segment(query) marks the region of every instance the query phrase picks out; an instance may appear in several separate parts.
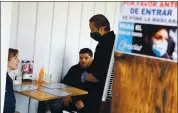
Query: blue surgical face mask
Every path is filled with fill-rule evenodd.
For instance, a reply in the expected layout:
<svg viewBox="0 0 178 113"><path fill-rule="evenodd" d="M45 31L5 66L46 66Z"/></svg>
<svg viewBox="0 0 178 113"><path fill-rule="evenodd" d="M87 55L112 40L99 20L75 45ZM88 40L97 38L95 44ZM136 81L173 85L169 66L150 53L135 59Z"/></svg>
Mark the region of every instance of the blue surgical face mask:
<svg viewBox="0 0 178 113"><path fill-rule="evenodd" d="M153 43L152 50L156 56L161 57L167 52L168 43L165 39L165 41L154 41Z"/></svg>

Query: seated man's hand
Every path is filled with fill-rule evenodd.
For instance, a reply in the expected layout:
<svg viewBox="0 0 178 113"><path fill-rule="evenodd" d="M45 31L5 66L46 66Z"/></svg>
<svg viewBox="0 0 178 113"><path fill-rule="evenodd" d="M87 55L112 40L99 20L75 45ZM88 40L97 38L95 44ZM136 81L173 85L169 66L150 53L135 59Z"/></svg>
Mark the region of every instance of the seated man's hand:
<svg viewBox="0 0 178 113"><path fill-rule="evenodd" d="M75 105L77 109L81 109L85 106L84 105L83 101L79 100L80 101L77 101Z"/></svg>
<svg viewBox="0 0 178 113"><path fill-rule="evenodd" d="M70 96L67 96L62 98L62 103L66 106L68 106L71 101L72 103L72 100Z"/></svg>

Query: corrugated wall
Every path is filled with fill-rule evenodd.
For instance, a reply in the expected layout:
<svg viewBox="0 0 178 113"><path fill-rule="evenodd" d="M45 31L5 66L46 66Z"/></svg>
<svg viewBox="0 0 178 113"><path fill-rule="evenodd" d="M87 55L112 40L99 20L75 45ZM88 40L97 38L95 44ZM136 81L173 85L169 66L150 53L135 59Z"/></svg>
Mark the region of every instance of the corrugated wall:
<svg viewBox="0 0 178 113"><path fill-rule="evenodd" d="M20 53L20 60L35 60L34 72L36 76L42 63L45 67L46 72L52 73L52 80L56 81L64 77L70 67L78 62L78 53L80 49L86 47L91 48L94 52L97 42L93 41L90 37L89 20L92 15L97 14L103 14L110 20L111 27L115 32L117 34L118 23L119 19L120 7L120 2L13 2L12 21L11 26L10 43L10 47L19 49ZM17 110L21 113L27 113L27 109L28 99L19 95L16 95L17 101ZM35 113L37 106L37 102L33 100L31 103L31 109L30 113ZM22 109L19 104L23 105Z"/></svg>

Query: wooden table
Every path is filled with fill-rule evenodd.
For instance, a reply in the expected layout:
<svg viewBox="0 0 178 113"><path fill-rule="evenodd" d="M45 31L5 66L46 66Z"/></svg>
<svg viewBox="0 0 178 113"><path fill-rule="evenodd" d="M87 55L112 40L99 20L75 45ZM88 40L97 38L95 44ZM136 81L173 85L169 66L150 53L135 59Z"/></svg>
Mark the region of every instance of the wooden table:
<svg viewBox="0 0 178 113"><path fill-rule="evenodd" d="M38 90L32 90L28 91L24 91L20 92L15 91L16 93L29 97L28 109L28 113L29 113L30 104L31 98L39 101L45 101L54 99L61 98L61 97L51 94ZM72 96L83 95L88 94L88 92L77 88L61 88L58 90L60 90L64 91L68 93L72 93L71 97ZM21 84L25 85L32 84L36 84L35 80L34 82L24 82ZM54 82L50 83L52 84L56 83Z"/></svg>
<svg viewBox="0 0 178 113"><path fill-rule="evenodd" d="M60 98L61 97L51 94L38 90L31 90L29 91L25 91L19 92L15 91L16 93L32 98L39 101L43 101L48 100ZM71 97L72 96L83 95L88 94L88 92L77 88L71 87L73 88L61 88L58 90L64 91L68 93L72 93ZM22 84L24 85L35 84L37 83L35 82L23 82ZM56 83L54 82L50 83L52 84Z"/></svg>

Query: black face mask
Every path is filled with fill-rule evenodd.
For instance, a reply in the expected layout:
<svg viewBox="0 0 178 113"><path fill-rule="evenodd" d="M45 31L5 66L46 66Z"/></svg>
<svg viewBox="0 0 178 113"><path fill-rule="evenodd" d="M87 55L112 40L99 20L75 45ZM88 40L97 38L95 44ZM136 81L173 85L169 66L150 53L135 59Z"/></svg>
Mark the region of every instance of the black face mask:
<svg viewBox="0 0 178 113"><path fill-rule="evenodd" d="M101 36L102 35L97 32L93 32L91 33L90 34L91 38L95 40L95 41L99 41Z"/></svg>

